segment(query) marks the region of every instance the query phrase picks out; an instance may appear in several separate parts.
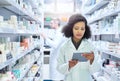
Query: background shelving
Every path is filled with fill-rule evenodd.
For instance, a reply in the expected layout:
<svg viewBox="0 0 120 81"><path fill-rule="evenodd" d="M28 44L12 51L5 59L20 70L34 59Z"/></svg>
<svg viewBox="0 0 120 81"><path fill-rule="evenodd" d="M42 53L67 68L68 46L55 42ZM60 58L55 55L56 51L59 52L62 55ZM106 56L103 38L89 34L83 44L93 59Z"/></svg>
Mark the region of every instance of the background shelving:
<svg viewBox="0 0 120 81"><path fill-rule="evenodd" d="M38 60L40 57L41 56L37 57L37 59L32 62L31 63L29 66L30 67L26 69L26 70L22 75L17 81L22 81L22 80L30 70L32 66L33 66L36 61L38 61ZM40 69L40 66L39 67Z"/></svg>
<svg viewBox="0 0 120 81"><path fill-rule="evenodd" d="M95 22L105 18L108 17L116 15L119 13L120 13L120 9L119 9L117 10L116 10L112 12L108 13L105 15L104 14L106 13L102 14L101 15L101 16L96 17L89 20L89 24L91 24Z"/></svg>
<svg viewBox="0 0 120 81"><path fill-rule="evenodd" d="M16 54L18 55L14 58L10 58L12 59L8 60L5 62L1 64L0 65L0 69L4 68L6 66L11 64L12 63L13 63L19 59L27 54L35 48L31 48L31 49L25 51L20 53L21 54Z"/></svg>
<svg viewBox="0 0 120 81"><path fill-rule="evenodd" d="M110 76L109 77L111 77L111 81L114 80L115 81L119 81L120 79L117 79L119 78L115 75L117 74L114 74L105 68L102 68L105 72L106 73ZM109 79L110 78L108 78L108 79Z"/></svg>
<svg viewBox="0 0 120 81"><path fill-rule="evenodd" d="M109 3L109 1L103 0L98 2L94 5L90 6L89 10L83 13L87 15L88 13L88 15L92 13L100 8L105 5Z"/></svg>
<svg viewBox="0 0 120 81"><path fill-rule="evenodd" d="M3 0L5 1L0 1L0 5L3 5L3 9L4 8L14 13L27 19L31 21L35 21L40 23L40 20L36 17L35 16L32 11L32 14L30 11L30 14L28 10L24 8L24 5L21 4L24 4L25 3L20 3L21 1L18 3L13 0L9 1L11 0ZM20 5L22 5L21 7Z"/></svg>
<svg viewBox="0 0 120 81"><path fill-rule="evenodd" d="M119 29L120 20L119 22L120 16L120 9L119 4L120 6L120 1L118 0L85 0L87 1L83 4L83 8L87 9L86 10L86 12L83 12L87 19L92 31L93 36L92 37L93 45L95 45L96 49L97 49L101 56L101 61L102 67L100 73L102 73L102 75L98 76L94 75L95 79L98 81L115 81L119 81L120 79L118 79L119 73L114 74L115 70L116 72L120 72L119 65L120 67L119 61L120 63L120 54L119 50L120 34Z"/></svg>
<svg viewBox="0 0 120 81"><path fill-rule="evenodd" d="M0 62L0 81L4 81L8 80L11 81L23 81L24 77L25 79L27 74L34 65L35 61L36 62L40 63L38 67L39 68L34 75L39 72L41 76L37 81L42 80L42 72L40 68L42 68L43 56L42 57L43 52L42 51L43 41L39 34L44 25L43 22L44 18L43 11L44 1L42 0L38 1L40 0L2 0L0 2L0 41L0 50L1 54L0 55L3 57ZM31 61L28 60L30 60L29 57L31 57ZM2 77L5 75L6 75L6 77ZM28 59L25 61L23 60ZM9 55L7 54L8 52L9 54ZM32 77L35 78L35 76ZM35 2L37 1L37 3ZM27 81L26 79L25 81ZM39 61L41 62L38 62Z"/></svg>

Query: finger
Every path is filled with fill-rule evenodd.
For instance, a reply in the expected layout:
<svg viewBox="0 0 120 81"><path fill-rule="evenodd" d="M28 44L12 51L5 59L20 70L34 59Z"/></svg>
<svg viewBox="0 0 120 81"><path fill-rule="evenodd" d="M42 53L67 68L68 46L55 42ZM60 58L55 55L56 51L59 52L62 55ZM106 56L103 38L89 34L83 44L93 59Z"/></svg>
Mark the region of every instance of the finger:
<svg viewBox="0 0 120 81"><path fill-rule="evenodd" d="M88 54L82 54L81 56L85 57L86 59L87 55Z"/></svg>
<svg viewBox="0 0 120 81"><path fill-rule="evenodd" d="M93 50L92 52L91 50L91 54L94 54Z"/></svg>
<svg viewBox="0 0 120 81"><path fill-rule="evenodd" d="M86 54L81 54L81 56L86 56Z"/></svg>

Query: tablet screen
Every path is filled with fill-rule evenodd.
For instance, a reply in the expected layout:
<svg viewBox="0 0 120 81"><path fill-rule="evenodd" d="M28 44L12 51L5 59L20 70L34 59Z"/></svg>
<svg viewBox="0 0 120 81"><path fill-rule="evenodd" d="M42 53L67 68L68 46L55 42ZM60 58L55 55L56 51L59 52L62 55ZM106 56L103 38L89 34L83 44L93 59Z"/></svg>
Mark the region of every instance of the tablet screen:
<svg viewBox="0 0 120 81"><path fill-rule="evenodd" d="M77 60L83 62L87 61L87 59L83 56L81 55L84 53L73 53L73 57L72 58L73 60Z"/></svg>

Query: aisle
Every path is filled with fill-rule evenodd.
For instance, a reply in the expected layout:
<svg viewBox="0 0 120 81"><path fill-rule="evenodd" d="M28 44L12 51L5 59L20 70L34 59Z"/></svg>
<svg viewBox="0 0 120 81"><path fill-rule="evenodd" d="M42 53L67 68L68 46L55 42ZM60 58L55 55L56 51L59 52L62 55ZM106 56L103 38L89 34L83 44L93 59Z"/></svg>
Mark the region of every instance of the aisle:
<svg viewBox="0 0 120 81"><path fill-rule="evenodd" d="M43 67L43 81L52 81L50 80L49 69L49 61L50 53L50 49L48 48L44 48L44 58L43 56L44 60L43 64L44 62Z"/></svg>
<svg viewBox="0 0 120 81"><path fill-rule="evenodd" d="M49 73L49 64L44 64L43 67L43 80L50 80Z"/></svg>

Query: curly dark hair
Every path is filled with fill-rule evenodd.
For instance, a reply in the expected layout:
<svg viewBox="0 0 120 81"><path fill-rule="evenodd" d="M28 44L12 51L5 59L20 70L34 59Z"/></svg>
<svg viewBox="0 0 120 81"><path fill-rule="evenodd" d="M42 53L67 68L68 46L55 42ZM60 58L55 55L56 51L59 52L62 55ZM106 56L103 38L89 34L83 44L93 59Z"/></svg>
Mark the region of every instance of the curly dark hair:
<svg viewBox="0 0 120 81"><path fill-rule="evenodd" d="M73 30L72 32L74 24L76 24L78 22L84 22L85 24L85 32L83 38L83 39L86 38L87 39L91 37L91 33L90 28L87 24L87 21L85 17L80 14L76 14L72 15L69 19L68 23L63 27L62 32L62 34L63 32L65 36L69 38L69 37L73 37Z"/></svg>

